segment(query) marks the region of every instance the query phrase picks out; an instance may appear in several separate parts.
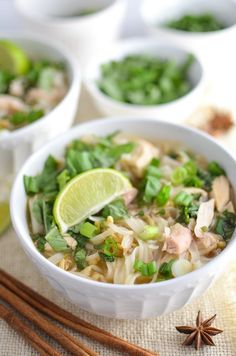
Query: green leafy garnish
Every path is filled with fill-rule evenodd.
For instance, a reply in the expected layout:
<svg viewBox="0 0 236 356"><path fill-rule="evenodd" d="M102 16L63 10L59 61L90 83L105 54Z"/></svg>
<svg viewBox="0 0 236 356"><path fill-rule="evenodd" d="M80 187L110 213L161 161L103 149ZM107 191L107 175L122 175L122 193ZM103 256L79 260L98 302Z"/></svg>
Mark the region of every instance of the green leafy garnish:
<svg viewBox="0 0 236 356"><path fill-rule="evenodd" d="M160 190L157 195L156 198L156 202L159 207L165 206L168 201L170 197L171 191L171 186L169 185L164 185Z"/></svg>
<svg viewBox="0 0 236 356"><path fill-rule="evenodd" d="M194 14L187 14L182 16L178 19L168 22L166 26L173 29L190 32L205 32L218 31L224 29L226 26L218 19L213 14L209 13L204 13L196 14L192 13Z"/></svg>
<svg viewBox="0 0 236 356"><path fill-rule="evenodd" d="M151 276L157 272L156 262L154 261L147 263L142 262L144 261L139 260L135 260L134 266L134 270L140 272L142 276Z"/></svg>
<svg viewBox="0 0 236 356"><path fill-rule="evenodd" d="M104 207L101 213L101 215L105 218L109 217L107 216L112 216L115 220L119 220L120 219L128 216L128 212L123 200L122 199L118 199L116 200Z"/></svg>
<svg viewBox="0 0 236 356"><path fill-rule="evenodd" d="M174 201L175 205L180 206L189 206L192 202L194 198L193 195L187 193L183 191L179 192L174 198Z"/></svg>
<svg viewBox="0 0 236 356"><path fill-rule="evenodd" d="M155 105L170 102L188 93L191 89L191 84L188 77L188 71L193 61L193 56L189 54L184 63L178 64L175 60L163 59L146 55L131 55L119 60L110 62L102 65L100 69L101 73L98 83L99 88L107 95L118 101L138 105Z"/></svg>
<svg viewBox="0 0 236 356"><path fill-rule="evenodd" d="M85 249L80 247L77 247L74 254L74 259L79 270L80 270L84 269L87 265L86 256L87 254Z"/></svg>
<svg viewBox="0 0 236 356"><path fill-rule="evenodd" d="M69 249L65 240L60 233L57 227L55 225L47 234L45 237L46 240L53 249L54 251L59 252L65 251Z"/></svg>
<svg viewBox="0 0 236 356"><path fill-rule="evenodd" d="M224 170L217 162L213 161L209 163L207 168L209 173L212 175L210 176L216 177L221 175L225 175L225 171Z"/></svg>
<svg viewBox="0 0 236 356"><path fill-rule="evenodd" d="M173 263L177 260L173 259L168 262L166 262L162 263L159 269L159 274L163 277L165 277L165 279L169 279L173 277L172 271L172 267Z"/></svg>
<svg viewBox="0 0 236 356"><path fill-rule="evenodd" d="M236 226L236 214L226 211L225 212L218 216L216 223L215 230L216 233L223 237L223 239L227 241L231 239L232 236Z"/></svg>

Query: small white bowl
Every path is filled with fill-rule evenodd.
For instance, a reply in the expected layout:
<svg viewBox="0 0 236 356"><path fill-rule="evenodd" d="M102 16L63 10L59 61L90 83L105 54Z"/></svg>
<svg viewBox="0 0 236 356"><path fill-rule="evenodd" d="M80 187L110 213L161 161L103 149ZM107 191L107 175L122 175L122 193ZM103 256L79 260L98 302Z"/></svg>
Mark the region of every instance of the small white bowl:
<svg viewBox="0 0 236 356"><path fill-rule="evenodd" d="M199 56L204 61L211 76L215 75L218 76L219 66L226 57L232 56L234 51L232 46L235 41L236 31L236 3L231 0L175 0L155 1L157 0L142 0L141 15L145 24L147 32L167 42L171 42L177 45L182 45L190 49ZM186 14L200 14L205 12L211 13L217 17L222 23L227 25L228 27L219 31L205 32L190 32L172 29L165 27L166 23L172 20L177 19Z"/></svg>
<svg viewBox="0 0 236 356"><path fill-rule="evenodd" d="M67 49L56 43L53 39L36 36L31 36L23 34L0 34L0 38L5 38L13 41L25 50L31 58L43 58L51 60L61 61L65 63L69 81L68 89L63 99L59 102L57 106L46 115L34 123L19 129L9 132L0 133L0 157L1 175L16 173L22 165L25 160L30 154L41 146L47 141L64 132L71 127L76 113L81 84L81 75L79 67L74 57L69 54Z"/></svg>
<svg viewBox="0 0 236 356"><path fill-rule="evenodd" d="M52 35L56 38L66 43L77 56L83 67L92 55L98 51L100 51L118 38L121 28L122 21L124 17L126 5L126 0L37 0L15 0L15 4L18 11L23 17L26 25L28 24L31 29ZM100 10L90 15L82 16L70 16L68 15L79 13L82 9L96 8Z"/></svg>
<svg viewBox="0 0 236 356"><path fill-rule="evenodd" d="M201 100L205 89L205 78L203 65L197 57L189 71L189 78L192 84L192 88L189 93L180 98L166 104L152 105L137 105L120 102L103 93L98 87L97 82L100 77L100 65L114 60L119 60L131 54L146 54L160 58L167 59L174 59L178 63L182 63L186 58L189 52L183 48L167 44L160 40L144 38L137 38L122 41L111 47L100 55L96 57L88 64L84 78L85 84L94 101L95 104L101 113L107 116L117 115L121 116L148 117L154 117L168 121L181 123L185 121L196 108Z"/></svg>
<svg viewBox="0 0 236 356"><path fill-rule="evenodd" d="M143 319L157 316L177 310L204 292L219 275L235 254L236 246L236 239L235 235L225 249L217 256L201 268L184 276L158 283L138 285L123 285L103 283L81 277L65 271L54 265L38 252L33 243L29 233L26 215L26 196L23 184L23 175L34 175L40 172L47 157L51 154L58 158L63 157L63 152L65 148L72 140L88 134L94 134L101 136L119 130L155 141L165 140L184 143L189 148L210 160L217 160L225 169L232 184L234 192L236 192L236 163L235 158L213 139L208 135L190 128L152 119L143 118L139 119L129 118L114 118L110 120L98 120L79 125L63 135L49 143L29 158L16 177L11 196L11 216L14 228L25 252L41 273L60 294L73 303L78 305L82 308L93 313L113 318L130 319Z"/></svg>

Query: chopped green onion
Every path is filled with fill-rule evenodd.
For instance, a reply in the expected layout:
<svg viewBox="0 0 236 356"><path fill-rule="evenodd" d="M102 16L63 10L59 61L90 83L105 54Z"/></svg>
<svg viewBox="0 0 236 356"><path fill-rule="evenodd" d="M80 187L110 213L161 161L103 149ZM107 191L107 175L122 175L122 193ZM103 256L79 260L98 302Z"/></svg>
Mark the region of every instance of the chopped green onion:
<svg viewBox="0 0 236 356"><path fill-rule="evenodd" d="M103 246L103 251L102 251L105 255L110 256L116 256L119 249L118 243L112 238L110 237L106 239Z"/></svg>
<svg viewBox="0 0 236 356"><path fill-rule="evenodd" d="M153 261L147 264L148 268L148 275L150 276L156 273L157 271L156 263L157 262Z"/></svg>
<svg viewBox="0 0 236 356"><path fill-rule="evenodd" d="M188 177L188 173L186 169L183 167L177 167L173 172L171 178L172 183L176 186L182 184L187 177Z"/></svg>
<svg viewBox="0 0 236 356"><path fill-rule="evenodd" d="M173 259L168 262L166 262L162 263L159 269L159 274L160 274L166 278L169 279L167 278L171 278L173 277L172 272L172 267L173 263L177 260Z"/></svg>
<svg viewBox="0 0 236 356"><path fill-rule="evenodd" d="M189 206L192 202L194 198L193 197L193 196L183 191L180 192L175 196L174 201L175 205L180 206Z"/></svg>
<svg viewBox="0 0 236 356"><path fill-rule="evenodd" d="M160 232L160 231L158 227L159 226L155 226L147 225L143 228L145 229L139 234L140 239L144 240L145 241L149 240L153 240L157 238L159 236Z"/></svg>
<svg viewBox="0 0 236 356"><path fill-rule="evenodd" d="M187 177L184 181L184 186L191 187L193 187L202 188L204 184L203 180L201 179L197 176L193 176L191 177Z"/></svg>
<svg viewBox="0 0 236 356"><path fill-rule="evenodd" d="M161 207L165 205L168 201L171 193L171 186L169 185L164 185L158 193L156 197L156 201L157 205Z"/></svg>
<svg viewBox="0 0 236 356"><path fill-rule="evenodd" d="M156 262L154 261L147 263L142 262L144 261L139 260L135 260L134 267L133 265L134 270L140 272L142 276L151 276L157 272Z"/></svg>
<svg viewBox="0 0 236 356"><path fill-rule="evenodd" d="M97 234L98 230L96 226L93 224L89 222L86 222L80 225L80 234L88 238L92 238L93 237Z"/></svg>
<svg viewBox="0 0 236 356"><path fill-rule="evenodd" d="M190 160L184 164L183 167L187 172L189 176L193 176L197 174L197 167L196 162L195 162L191 160Z"/></svg>
<svg viewBox="0 0 236 356"><path fill-rule="evenodd" d="M86 250L83 248L78 247L75 252L74 257L74 259L78 268L78 269L82 270L83 269L87 266L86 255Z"/></svg>

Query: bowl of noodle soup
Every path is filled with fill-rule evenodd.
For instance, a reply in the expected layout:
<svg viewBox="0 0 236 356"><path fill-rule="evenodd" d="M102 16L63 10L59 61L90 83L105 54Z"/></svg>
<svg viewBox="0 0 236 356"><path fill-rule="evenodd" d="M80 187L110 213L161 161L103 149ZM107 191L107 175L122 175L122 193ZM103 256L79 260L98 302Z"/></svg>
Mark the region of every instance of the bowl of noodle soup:
<svg viewBox="0 0 236 356"><path fill-rule="evenodd" d="M205 291L224 268L233 254L235 245L234 231L236 220L234 208L235 174L235 159L221 146L209 136L196 130L152 119L113 118L112 120L99 120L79 125L48 144L30 157L16 177L11 197L11 217L18 237L27 255L58 292L73 303L78 304L84 309L99 315L124 319L143 319L153 317L177 310ZM63 230L58 224L53 209L57 195L85 171L101 169L119 172L130 182L128 188L119 196L96 209L77 224Z"/></svg>

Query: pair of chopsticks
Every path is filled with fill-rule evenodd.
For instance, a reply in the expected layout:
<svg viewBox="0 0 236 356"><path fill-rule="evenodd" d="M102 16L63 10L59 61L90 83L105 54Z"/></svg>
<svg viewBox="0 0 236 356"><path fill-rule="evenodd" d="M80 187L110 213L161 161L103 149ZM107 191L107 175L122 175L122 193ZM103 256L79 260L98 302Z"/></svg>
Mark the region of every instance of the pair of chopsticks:
<svg viewBox="0 0 236 356"><path fill-rule="evenodd" d="M158 354L153 352L132 344L108 332L89 323L70 313L53 303L7 273L0 269L0 299L16 310L29 321L35 325L56 341L66 350L74 355L83 356L98 356L98 354L64 330L53 323L42 315L43 314L54 320L59 322L63 325L75 330L91 339L99 342L104 345L117 349L130 355L147 356L153 356ZM43 356L49 355L57 356L62 355L33 330L31 329L30 325L23 321L15 314L13 310L0 303L0 317L6 321L10 326L23 335L34 348Z"/></svg>

